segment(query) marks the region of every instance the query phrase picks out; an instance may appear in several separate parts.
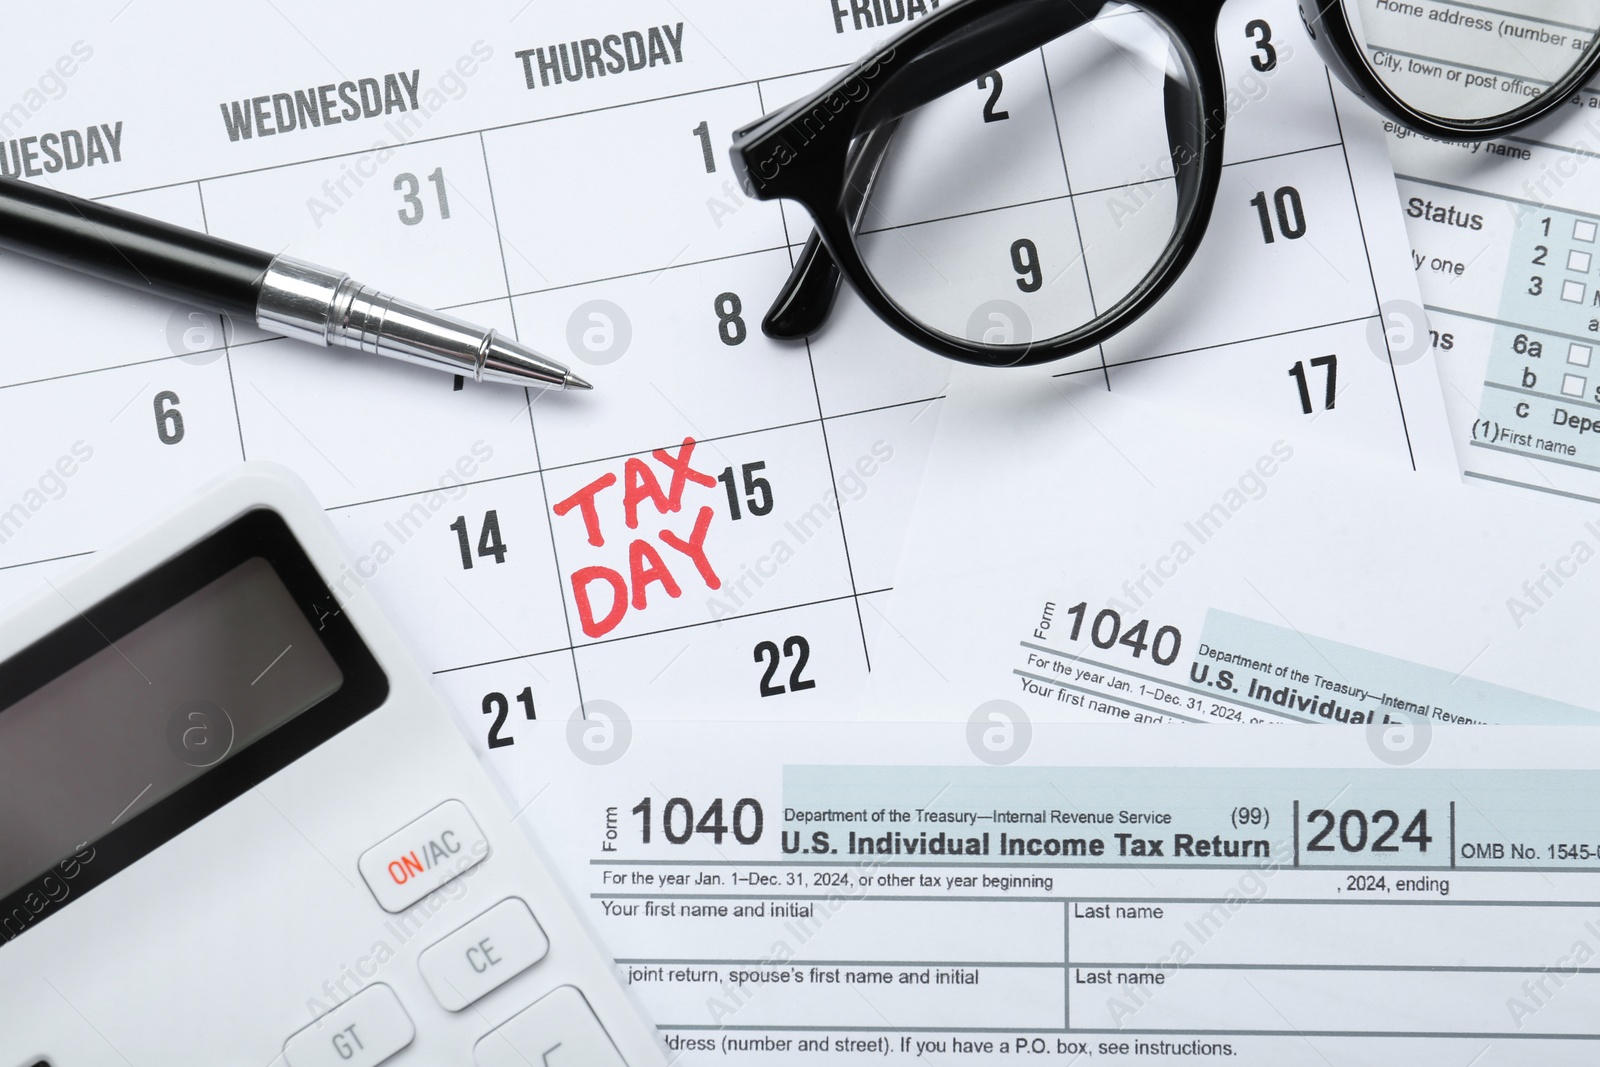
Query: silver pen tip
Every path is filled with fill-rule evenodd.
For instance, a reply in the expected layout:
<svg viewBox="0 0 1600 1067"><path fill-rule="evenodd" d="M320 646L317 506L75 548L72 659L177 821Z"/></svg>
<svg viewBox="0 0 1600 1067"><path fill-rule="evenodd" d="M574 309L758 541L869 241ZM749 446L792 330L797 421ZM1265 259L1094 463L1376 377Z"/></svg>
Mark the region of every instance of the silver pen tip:
<svg viewBox="0 0 1600 1067"><path fill-rule="evenodd" d="M561 388L593 388L588 383L572 375L565 366L516 341L493 332L484 353L484 360L479 381L518 385L536 385Z"/></svg>

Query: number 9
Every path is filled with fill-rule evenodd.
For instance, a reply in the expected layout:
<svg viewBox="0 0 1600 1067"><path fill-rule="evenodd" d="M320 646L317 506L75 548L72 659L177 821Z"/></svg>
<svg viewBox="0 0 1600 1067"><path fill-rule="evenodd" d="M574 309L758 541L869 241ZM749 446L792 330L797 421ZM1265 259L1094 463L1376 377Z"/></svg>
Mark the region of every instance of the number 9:
<svg viewBox="0 0 1600 1067"><path fill-rule="evenodd" d="M1023 238L1013 243L1010 250L1012 265L1019 277L1016 282L1018 289L1025 293L1037 292L1042 286L1042 274L1037 247L1030 239Z"/></svg>

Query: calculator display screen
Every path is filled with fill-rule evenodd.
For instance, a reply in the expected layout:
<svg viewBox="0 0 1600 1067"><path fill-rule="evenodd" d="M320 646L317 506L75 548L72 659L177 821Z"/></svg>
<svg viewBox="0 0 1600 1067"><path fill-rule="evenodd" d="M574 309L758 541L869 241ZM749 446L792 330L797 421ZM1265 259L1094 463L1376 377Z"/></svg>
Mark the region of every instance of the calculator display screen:
<svg viewBox="0 0 1600 1067"><path fill-rule="evenodd" d="M0 713L0 898L29 882L79 848L166 798L337 691L344 675L307 617L266 559L248 559L98 650Z"/></svg>

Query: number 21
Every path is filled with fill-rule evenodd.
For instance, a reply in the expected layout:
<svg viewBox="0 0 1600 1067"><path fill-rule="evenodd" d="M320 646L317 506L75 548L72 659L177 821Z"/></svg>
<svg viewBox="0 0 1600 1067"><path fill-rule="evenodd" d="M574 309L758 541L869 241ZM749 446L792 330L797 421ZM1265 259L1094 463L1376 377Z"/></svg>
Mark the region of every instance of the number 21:
<svg viewBox="0 0 1600 1067"><path fill-rule="evenodd" d="M495 716L487 735L488 748L493 749L515 745L515 738L501 735L509 712L509 703L505 695L499 692L491 692L484 697L482 703L482 714ZM523 705L525 718L530 721L536 721L535 707L531 686L527 686L515 699Z"/></svg>

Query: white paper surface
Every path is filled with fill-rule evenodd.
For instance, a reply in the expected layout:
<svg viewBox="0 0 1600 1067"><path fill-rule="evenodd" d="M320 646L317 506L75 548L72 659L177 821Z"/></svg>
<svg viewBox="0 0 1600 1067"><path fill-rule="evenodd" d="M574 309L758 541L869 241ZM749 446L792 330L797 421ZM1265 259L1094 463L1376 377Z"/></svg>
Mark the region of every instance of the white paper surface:
<svg viewBox="0 0 1600 1067"><path fill-rule="evenodd" d="M1357 730L1367 722L1422 720L1435 730L1457 723L1581 723L1594 721L1594 664L1573 652L1600 584L1600 523L1532 499L1508 508L1460 484L1399 474L1325 448L1304 434L1212 424L1100 394L1039 396L994 379L964 385L947 406L890 616L898 636L873 681L882 696L924 718L966 718L991 700L1003 700L1032 719L1273 723L1310 722Z"/></svg>

